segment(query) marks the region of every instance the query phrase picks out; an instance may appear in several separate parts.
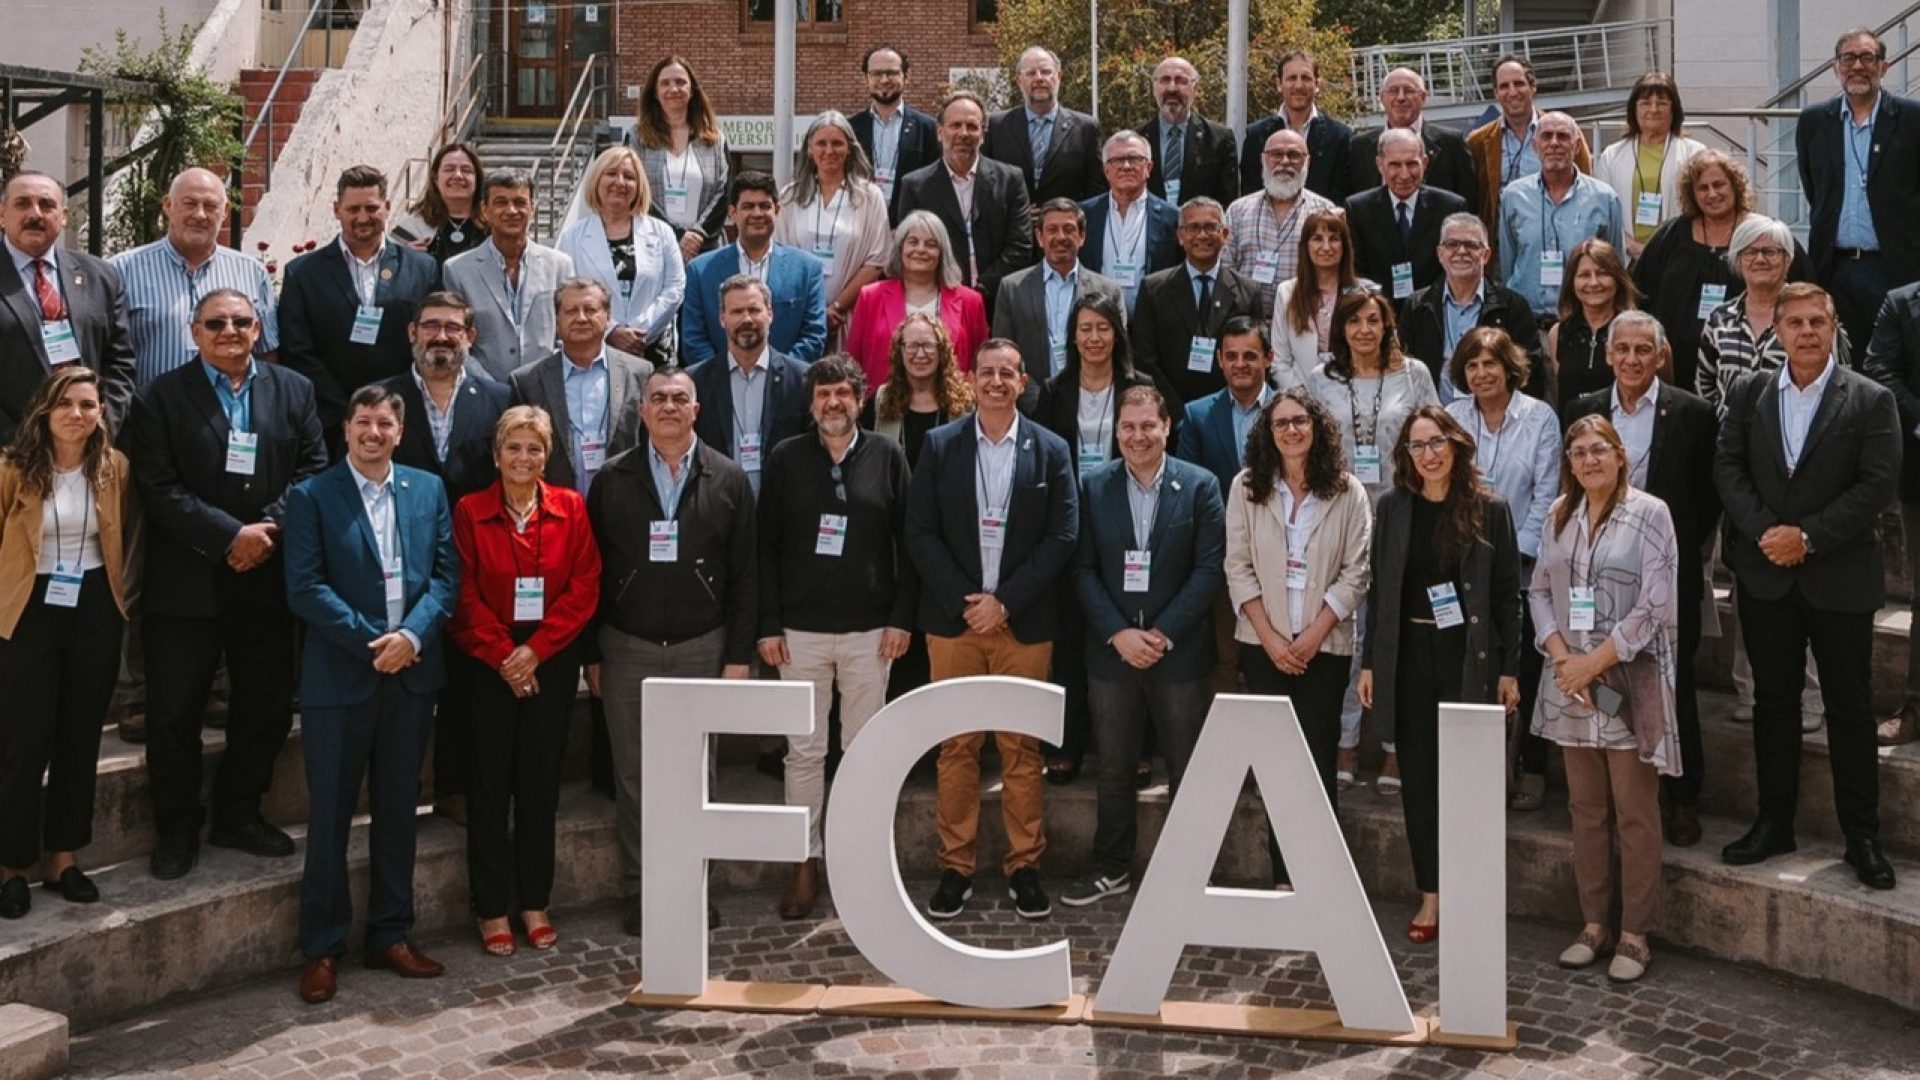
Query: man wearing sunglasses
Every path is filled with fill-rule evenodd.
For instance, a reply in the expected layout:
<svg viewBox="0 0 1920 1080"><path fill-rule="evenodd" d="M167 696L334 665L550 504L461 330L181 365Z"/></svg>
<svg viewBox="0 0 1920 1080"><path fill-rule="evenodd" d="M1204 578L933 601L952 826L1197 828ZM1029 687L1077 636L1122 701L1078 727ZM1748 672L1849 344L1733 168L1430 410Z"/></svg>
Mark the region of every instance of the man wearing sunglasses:
<svg viewBox="0 0 1920 1080"><path fill-rule="evenodd" d="M837 686L842 745L850 744L885 701L891 663L907 650L918 596L918 577L904 547L909 466L899 443L856 426L866 380L859 362L835 353L808 367L805 377L815 431L792 436L774 447L763 475L759 507L759 658L784 680L810 682L814 690L814 732L789 738L784 773L786 803L809 808L809 860L799 864L778 908L783 919L806 919L814 910L820 877L830 711Z"/></svg>
<svg viewBox="0 0 1920 1080"><path fill-rule="evenodd" d="M190 328L196 358L154 379L135 402L127 429L127 451L148 517L142 633L147 660L148 762L158 841L149 864L156 879L180 878L194 868L203 821L201 725L216 666L224 654L232 682L226 746L213 787L210 844L280 859L294 854L294 841L264 818L260 806L291 724L295 630L286 601L278 528L289 489L326 468L327 456L311 382L281 365L258 362L253 355L262 324L252 300L239 290L211 290L196 306Z"/></svg>

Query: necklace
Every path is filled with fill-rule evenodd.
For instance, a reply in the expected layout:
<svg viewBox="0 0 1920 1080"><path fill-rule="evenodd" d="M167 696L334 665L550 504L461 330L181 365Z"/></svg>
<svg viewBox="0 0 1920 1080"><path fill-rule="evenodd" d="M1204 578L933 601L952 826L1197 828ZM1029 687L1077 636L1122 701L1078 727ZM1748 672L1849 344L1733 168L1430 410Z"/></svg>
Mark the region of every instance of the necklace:
<svg viewBox="0 0 1920 1080"><path fill-rule="evenodd" d="M466 237L464 229L470 223L470 217L455 219L449 214L448 223L452 227L448 239L455 244L463 244Z"/></svg>

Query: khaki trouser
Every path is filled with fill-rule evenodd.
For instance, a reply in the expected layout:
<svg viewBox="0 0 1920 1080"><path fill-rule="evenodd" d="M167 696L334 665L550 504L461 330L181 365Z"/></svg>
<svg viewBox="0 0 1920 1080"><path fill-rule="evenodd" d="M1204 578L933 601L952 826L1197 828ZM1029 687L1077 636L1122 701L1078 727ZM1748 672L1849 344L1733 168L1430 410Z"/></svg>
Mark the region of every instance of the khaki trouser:
<svg viewBox="0 0 1920 1080"><path fill-rule="evenodd" d="M1570 797L1575 874L1584 922L1608 926L1616 877L1613 866L1613 834L1618 832L1620 853L1617 879L1621 895L1620 931L1644 935L1659 929L1663 884L1659 778L1655 766L1639 761L1637 751L1565 747L1563 752Z"/></svg>
<svg viewBox="0 0 1920 1080"><path fill-rule="evenodd" d="M987 734L977 731L944 742L938 760L937 825L941 846L939 866L971 876L975 870L980 797L979 755ZM1003 868L1006 874L1036 866L1045 848L1041 758L1038 740L1024 735L996 731L994 735L1002 764L1002 816L1010 847ZM987 636L969 632L957 637L927 636L931 676L936 681L975 675L1004 675L1046 680L1052 655L1052 643L1023 644L1005 629Z"/></svg>

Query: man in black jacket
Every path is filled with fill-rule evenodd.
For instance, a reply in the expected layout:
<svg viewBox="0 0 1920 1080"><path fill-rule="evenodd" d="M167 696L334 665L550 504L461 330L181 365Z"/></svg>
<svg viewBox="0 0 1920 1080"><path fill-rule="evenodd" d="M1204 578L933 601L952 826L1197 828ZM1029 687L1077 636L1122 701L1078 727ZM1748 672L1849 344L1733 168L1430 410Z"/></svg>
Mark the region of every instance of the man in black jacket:
<svg viewBox="0 0 1920 1080"><path fill-rule="evenodd" d="M226 656L232 689L226 744L213 790L211 843L265 857L291 857L295 843L261 815L261 803L291 726L296 624L287 606L278 527L288 490L326 467L327 457L311 383L282 366L256 362L251 354L260 327L252 301L240 291L219 288L199 300L191 329L198 358L155 379L134 403L127 435L128 454L149 520L142 619L148 676L148 761L158 840L149 862L156 879L184 877L195 865L203 819L201 725L216 666Z"/></svg>
<svg viewBox="0 0 1920 1080"><path fill-rule="evenodd" d="M910 79L911 63L907 54L889 43L870 47L862 58L862 72L868 87L870 106L848 118L856 137L874 167L874 178L889 206L890 221L897 224L899 217L897 195L900 178L937 160L940 154L934 118L911 107L903 98Z"/></svg>
<svg viewBox="0 0 1920 1080"><path fill-rule="evenodd" d="M741 468L694 437L694 424L700 409L693 380L680 368L662 368L649 376L642 411L649 441L609 461L588 492L588 511L603 562L598 641L602 663L588 667L588 682L604 696L612 742L626 931L637 937L641 931L641 758L642 684L648 677L747 678L754 650L757 568L754 495Z"/></svg>
<svg viewBox="0 0 1920 1080"><path fill-rule="evenodd" d="M1920 581L1920 282L1896 288L1882 304L1863 363L1863 372L1891 390L1899 409L1902 451L1899 496L1911 581ZM1920 650L1910 641L1904 701L1900 714L1879 723L1877 733L1879 745L1900 745L1920 739ZM1915 625L1920 625L1920 590L1916 590L1910 605Z"/></svg>
<svg viewBox="0 0 1920 1080"><path fill-rule="evenodd" d="M1411 68L1403 67L1392 69L1381 84L1380 99L1387 129L1406 128L1417 132L1429 156L1425 183L1452 192L1466 201L1468 210L1478 213L1479 185L1474 162L1465 145L1463 134L1438 123L1426 123L1421 115L1429 93L1422 77ZM1376 162L1381 129L1355 134L1351 146L1352 191L1363 191L1382 183Z"/></svg>
<svg viewBox="0 0 1920 1080"><path fill-rule="evenodd" d="M1397 129L1385 133L1378 143L1377 165L1384 178L1383 184L1357 193L1346 199L1345 209L1354 240L1356 272L1387 290L1396 303L1410 297L1415 290L1433 284L1442 274L1437 247L1445 218L1468 210L1465 201L1455 194L1426 185L1427 154L1419 137L1408 131Z"/></svg>
<svg viewBox="0 0 1920 1080"><path fill-rule="evenodd" d="M1503 329L1528 355L1531 373L1526 393L1546 399L1549 367L1532 309L1523 298L1485 274L1491 251L1485 226L1474 213L1455 213L1442 222L1439 246L1443 277L1402 302L1395 321L1404 353L1425 362L1435 373L1439 396L1444 404L1463 393L1443 376L1460 338L1467 330L1484 327Z"/></svg>
<svg viewBox="0 0 1920 1080"><path fill-rule="evenodd" d="M1158 114L1135 130L1149 142L1153 161L1149 184L1151 192L1179 207L1200 195L1213 198L1224 206L1232 203L1241 191L1235 135L1230 127L1209 120L1191 111L1199 86L1199 73L1187 59L1176 56L1161 61L1154 71L1152 86Z"/></svg>
<svg viewBox="0 0 1920 1080"><path fill-rule="evenodd" d="M759 655L785 679L813 683L817 726L809 736L789 736L784 775L786 803L810 808L809 860L798 865L779 907L782 917L796 919L810 916L818 894L829 733L827 722L837 688L842 745L850 743L885 702L891 663L909 646L919 582L905 548L905 517L909 469L904 450L893 439L857 428L857 419L865 389L863 368L848 356L835 353L809 367L805 376L816 431L791 437L772 449L763 476L759 508Z"/></svg>

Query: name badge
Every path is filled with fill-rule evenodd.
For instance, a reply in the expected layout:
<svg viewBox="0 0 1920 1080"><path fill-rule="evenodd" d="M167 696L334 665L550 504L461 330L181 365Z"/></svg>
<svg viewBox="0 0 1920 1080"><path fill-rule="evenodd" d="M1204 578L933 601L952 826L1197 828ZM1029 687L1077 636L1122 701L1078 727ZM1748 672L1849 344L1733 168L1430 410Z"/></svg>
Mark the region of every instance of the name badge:
<svg viewBox="0 0 1920 1080"><path fill-rule="evenodd" d="M1082 446L1078 452L1078 470L1083 473L1091 469L1096 468L1105 463L1106 457L1104 448Z"/></svg>
<svg viewBox="0 0 1920 1080"><path fill-rule="evenodd" d="M1636 199L1634 225L1641 227L1657 226L1661 221L1661 215L1663 200L1660 192L1641 192Z"/></svg>
<svg viewBox="0 0 1920 1080"><path fill-rule="evenodd" d="M532 577L515 577L514 582L514 595L513 618L515 622L538 622L544 619L544 576L534 576Z"/></svg>
<svg viewBox="0 0 1920 1080"><path fill-rule="evenodd" d="M831 241L821 242L817 240L812 249L812 253L821 264L823 279L831 279L833 271L834 250Z"/></svg>
<svg viewBox="0 0 1920 1080"><path fill-rule="evenodd" d="M1180 195L1182 188L1182 179L1169 179L1164 182L1166 193L1166 199L1177 206L1180 202Z"/></svg>
<svg viewBox="0 0 1920 1080"><path fill-rule="evenodd" d="M384 597L389 605L404 601L404 580L402 562L397 558L390 561L383 567Z"/></svg>
<svg viewBox="0 0 1920 1080"><path fill-rule="evenodd" d="M1356 446L1354 466L1354 475L1364 484L1376 484L1382 481L1381 453L1378 444L1364 444Z"/></svg>
<svg viewBox="0 0 1920 1080"><path fill-rule="evenodd" d="M820 517L815 550L815 555L838 557L843 554L848 522L847 515L823 514Z"/></svg>
<svg viewBox="0 0 1920 1080"><path fill-rule="evenodd" d="M1695 317L1704 321L1713 310L1725 302L1727 297L1728 286L1724 284L1703 284L1701 290Z"/></svg>
<svg viewBox="0 0 1920 1080"><path fill-rule="evenodd" d="M356 309L350 333L350 341L356 344L369 345L377 343L380 330L382 309L376 305L361 304Z"/></svg>
<svg viewBox="0 0 1920 1080"><path fill-rule="evenodd" d="M1557 289L1562 285L1564 274L1564 256L1560 250L1548 250L1542 252L1540 258L1540 283L1543 288Z"/></svg>
<svg viewBox="0 0 1920 1080"><path fill-rule="evenodd" d="M1255 264L1252 276L1257 283L1265 285L1272 284L1278 279L1279 253L1272 251L1260 251L1255 253Z"/></svg>
<svg viewBox="0 0 1920 1080"><path fill-rule="evenodd" d="M606 464L607 456L605 445L597 440L583 440L580 444L580 448L583 468L586 472L595 473L601 470Z"/></svg>
<svg viewBox="0 0 1920 1080"><path fill-rule="evenodd" d="M1436 624L1441 629L1456 627L1464 624L1465 618L1453 583L1448 582L1428 587L1427 591Z"/></svg>
<svg viewBox="0 0 1920 1080"><path fill-rule="evenodd" d="M689 192L685 186L674 186L670 184L666 187L664 202L665 213L671 218L683 219L688 216L689 202Z"/></svg>
<svg viewBox="0 0 1920 1080"><path fill-rule="evenodd" d="M50 576L44 599L46 605L52 607L72 608L77 607L83 578L79 568L70 571L57 567Z"/></svg>
<svg viewBox="0 0 1920 1080"><path fill-rule="evenodd" d="M43 342L50 366L81 361L81 355L70 320L63 319L41 323Z"/></svg>
<svg viewBox="0 0 1920 1080"><path fill-rule="evenodd" d="M649 557L651 562L677 562L678 553L679 523L675 520L656 520L649 523Z"/></svg>
<svg viewBox="0 0 1920 1080"><path fill-rule="evenodd" d="M1285 584L1290 589L1303 589L1307 587L1307 565L1302 555L1291 554L1286 557L1285 568Z"/></svg>
<svg viewBox="0 0 1920 1080"><path fill-rule="evenodd" d="M736 462L744 471L759 471L761 467L761 448L760 435L756 433L744 433L739 436L736 447Z"/></svg>
<svg viewBox="0 0 1920 1080"><path fill-rule="evenodd" d="M230 430L226 451L225 471L230 474L245 476L255 476L258 454L258 434Z"/></svg>
<svg viewBox="0 0 1920 1080"><path fill-rule="evenodd" d="M1391 272L1392 296L1396 299L1402 299L1411 296L1414 291L1413 266L1411 262L1392 263Z"/></svg>
<svg viewBox="0 0 1920 1080"><path fill-rule="evenodd" d="M1213 370L1216 341L1211 337L1196 335L1191 338L1187 362L1187 369L1192 372L1207 373Z"/></svg>
<svg viewBox="0 0 1920 1080"><path fill-rule="evenodd" d="M1148 592L1150 588L1151 550L1128 550L1124 553L1123 568L1123 591L1130 593Z"/></svg>
<svg viewBox="0 0 1920 1080"><path fill-rule="evenodd" d="M1117 284L1124 288L1134 288L1139 282L1139 267L1137 263L1129 262L1116 262L1110 265L1110 276Z"/></svg>
<svg viewBox="0 0 1920 1080"><path fill-rule="evenodd" d="M1006 525L1003 508L989 507L981 516L979 524L979 533L980 543L983 548L999 550L1004 547Z"/></svg>
<svg viewBox="0 0 1920 1080"><path fill-rule="evenodd" d="M880 189L884 200L890 200L892 187L895 179L893 170L876 167L874 173L874 182Z"/></svg>
<svg viewBox="0 0 1920 1080"><path fill-rule="evenodd" d="M1570 587L1569 616L1569 629L1576 631L1591 631L1595 628L1596 618L1596 601L1593 587Z"/></svg>
<svg viewBox="0 0 1920 1080"><path fill-rule="evenodd" d="M1063 370L1066 359L1066 346L1064 341L1050 341L1049 348L1049 373L1056 376Z"/></svg>

